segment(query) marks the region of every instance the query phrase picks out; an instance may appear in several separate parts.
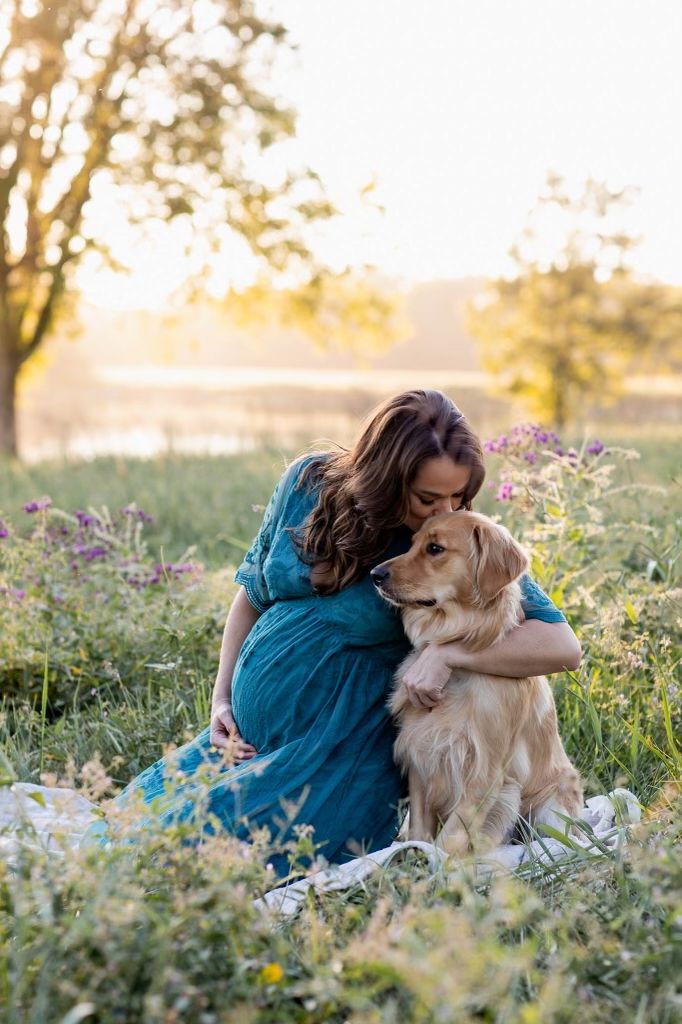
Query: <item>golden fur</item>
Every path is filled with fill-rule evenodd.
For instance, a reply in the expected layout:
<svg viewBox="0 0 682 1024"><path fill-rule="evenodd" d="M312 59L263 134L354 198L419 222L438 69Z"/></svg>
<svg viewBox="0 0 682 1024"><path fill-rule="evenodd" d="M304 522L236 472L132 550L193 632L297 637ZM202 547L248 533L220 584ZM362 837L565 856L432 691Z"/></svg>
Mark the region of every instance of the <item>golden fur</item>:
<svg viewBox="0 0 682 1024"><path fill-rule="evenodd" d="M447 853L458 854L499 844L510 837L518 818L563 829L562 813L576 817L583 805L580 777L567 757L558 734L554 699L546 678L506 678L457 669L452 672L443 698L431 709L416 708L410 701L401 676L427 643L458 640L473 652L489 646L516 626L522 618L518 578L528 567L528 558L506 530L478 513L460 511L432 517L419 530L408 553L381 564L373 572L374 582L387 600L401 608L405 630L415 650L399 668L389 706L400 727L394 750L396 760L409 775L410 811L409 838L437 842Z"/></svg>

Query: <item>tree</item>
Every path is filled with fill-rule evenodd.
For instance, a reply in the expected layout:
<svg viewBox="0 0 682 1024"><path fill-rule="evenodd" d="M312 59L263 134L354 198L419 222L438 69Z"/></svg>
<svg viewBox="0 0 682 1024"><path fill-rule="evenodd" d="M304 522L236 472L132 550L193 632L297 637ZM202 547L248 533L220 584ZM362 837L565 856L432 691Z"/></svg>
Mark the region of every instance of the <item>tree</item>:
<svg viewBox="0 0 682 1024"><path fill-rule="evenodd" d="M304 240L307 221L332 213L314 173L287 165L278 175L266 157L294 134L295 118L289 106L267 88L268 76L288 44L283 26L257 16L250 0L26 0L5 0L0 17L0 452L16 454L15 399L18 374L42 344L67 297L75 266L89 248L111 253L90 216L94 200L119 204L130 226L184 217L191 239L201 234L207 253L220 247L227 233L238 237L271 274L304 274L312 259Z"/></svg>
<svg viewBox="0 0 682 1024"><path fill-rule="evenodd" d="M514 274L491 281L485 295L470 309L470 327L481 346L483 367L497 377L497 390L517 397L542 419L562 427L584 409L587 400L607 401L620 394L626 369L635 362L644 365L668 347L680 324L680 296L660 285L637 280L628 266L628 256L636 241L622 226L623 207L631 200L632 189L610 190L606 184L589 179L579 195L571 195L561 177L551 174L519 242L511 250Z"/></svg>
<svg viewBox="0 0 682 1024"><path fill-rule="evenodd" d="M301 286L287 289L272 289L266 281L258 281L240 293L230 293L225 310L241 326L274 326L292 329L304 335L319 349L339 349L352 353L357 360L386 351L412 335L413 327L405 310L405 296L394 281L383 279L373 268L366 266L357 271L349 269L340 273L317 272Z"/></svg>

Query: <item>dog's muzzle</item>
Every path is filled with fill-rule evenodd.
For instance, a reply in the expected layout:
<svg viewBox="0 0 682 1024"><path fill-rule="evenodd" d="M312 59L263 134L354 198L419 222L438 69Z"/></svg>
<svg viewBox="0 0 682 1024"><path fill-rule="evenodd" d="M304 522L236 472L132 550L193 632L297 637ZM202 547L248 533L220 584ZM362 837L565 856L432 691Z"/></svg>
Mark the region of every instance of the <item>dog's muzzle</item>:
<svg viewBox="0 0 682 1024"><path fill-rule="evenodd" d="M378 566L370 570L370 575L375 586L378 590L382 591L385 597L397 604L404 605L415 605L427 607L431 607L436 605L436 599L420 600L404 600L388 590L387 585L390 579L390 570L382 566Z"/></svg>

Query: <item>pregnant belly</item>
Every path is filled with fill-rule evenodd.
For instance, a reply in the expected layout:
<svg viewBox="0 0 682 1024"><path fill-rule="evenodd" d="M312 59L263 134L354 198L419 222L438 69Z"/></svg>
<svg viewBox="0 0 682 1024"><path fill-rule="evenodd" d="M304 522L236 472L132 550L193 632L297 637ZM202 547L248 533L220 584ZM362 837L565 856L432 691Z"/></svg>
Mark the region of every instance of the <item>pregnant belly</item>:
<svg viewBox="0 0 682 1024"><path fill-rule="evenodd" d="M332 742L335 738L366 727L368 720L376 721L389 717L384 701L392 680L393 665L364 648L344 647L336 631L307 615L298 620L288 616L285 621L257 622L244 645L235 669L232 686L233 713L242 737L254 746L259 754L277 749L285 744L306 738L309 743Z"/></svg>

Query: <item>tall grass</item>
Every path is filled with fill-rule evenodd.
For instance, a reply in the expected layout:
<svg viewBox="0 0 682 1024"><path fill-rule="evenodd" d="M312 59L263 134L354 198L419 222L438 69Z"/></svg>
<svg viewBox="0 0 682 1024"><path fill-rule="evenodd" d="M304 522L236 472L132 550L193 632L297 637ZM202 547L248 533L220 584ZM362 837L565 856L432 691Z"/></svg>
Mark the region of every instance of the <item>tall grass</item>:
<svg viewBox="0 0 682 1024"><path fill-rule="evenodd" d="M559 1024L627 1022L673 1024L682 1020L682 735L680 665L682 654L682 520L675 447L636 461L614 451L559 456L533 441L536 461L528 461L529 435L518 435L489 456L491 480L481 507L500 516L533 552L533 572L570 617L586 652L579 671L553 677L562 737L591 794L623 786L635 791L645 808L643 825L632 828L627 847L599 858L575 858L561 870L534 870L522 877L482 877L464 862L457 876L430 875L418 853L373 875L354 891L311 896L296 920L278 924L256 913L252 899L270 885L267 835L249 845L218 835L196 850L187 831L147 831L135 848L83 849L64 860L25 851L12 873L0 862L0 1018L10 1024L73 1024L77 1021L174 1024L305 1022ZM12 606L14 630L59 625L53 643L36 647L25 673L15 671L22 648L4 631L0 639L0 678L12 662L13 692L0 701L0 779L66 781L99 800L114 793L172 743L180 744L206 724L222 623L233 589L225 562L236 562L258 524L259 511L281 466L279 454L216 460L167 459L141 464L101 460L87 466L5 470L0 487L0 518L21 525L7 537L0 586L15 587L21 552L32 558L36 520L21 512L21 504L47 493L68 512L104 504L112 511L133 501L157 518L144 526L149 566L163 547L167 563L193 544L208 568L194 588L168 580L134 593L142 599L115 605L116 645L76 596L82 583L65 573L58 586L73 588L73 619L34 618L46 587L55 587L56 568L29 582L26 597ZM100 593L119 592L121 578L113 555L96 580ZM511 500L495 501L501 480L512 484ZM107 655L97 658L98 642L107 640Z"/></svg>

